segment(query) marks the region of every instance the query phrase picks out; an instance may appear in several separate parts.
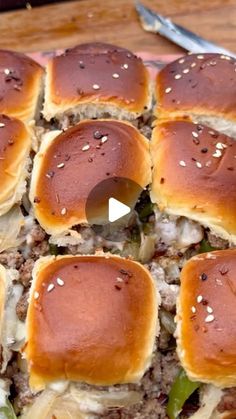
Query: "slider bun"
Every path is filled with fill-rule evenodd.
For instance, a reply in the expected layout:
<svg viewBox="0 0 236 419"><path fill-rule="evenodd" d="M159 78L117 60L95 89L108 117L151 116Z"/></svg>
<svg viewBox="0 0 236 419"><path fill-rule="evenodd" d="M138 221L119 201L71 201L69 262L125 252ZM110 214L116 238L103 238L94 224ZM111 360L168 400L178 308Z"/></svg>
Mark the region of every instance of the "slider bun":
<svg viewBox="0 0 236 419"><path fill-rule="evenodd" d="M212 384L222 388L236 386L236 317L235 302L236 278L235 274L236 266L236 250L231 249L202 254L194 257L186 263L181 273L181 285L180 294L177 306L177 350L180 360L190 379Z"/></svg>
<svg viewBox="0 0 236 419"><path fill-rule="evenodd" d="M140 193L140 189L145 187L151 182L151 166L149 152L149 141L143 136L130 124L113 120L86 120L55 137L52 132L43 142L34 162L30 194L30 198L33 206L36 218L48 234L57 235L65 232L74 225L87 223L86 212L86 204L91 191L99 182L116 177L123 177L135 182L134 186L120 188L118 184L113 181L103 184L100 192L93 201L89 222L97 224L103 224L107 222L107 200L110 193L114 193L115 198L120 200L130 206L134 207ZM95 139L94 132L105 138L105 143L102 138ZM86 150L82 150L85 145L90 147Z"/></svg>
<svg viewBox="0 0 236 419"><path fill-rule="evenodd" d="M24 351L28 362L30 378L30 385L33 390L41 390L50 382L61 380L83 381L90 384L101 385L109 385L139 381L150 364L153 350L157 327L157 295L153 280L148 271L143 266L136 262L116 256L100 256L63 256L42 258L37 261L34 268L29 307L27 317L27 341Z"/></svg>
<svg viewBox="0 0 236 419"><path fill-rule="evenodd" d="M53 118L61 119L65 115L73 115L77 119L87 117L85 118L105 117L109 115L116 118L129 120L134 119L146 112L151 108L152 96L150 89L150 83L149 74L141 59L136 56L131 52L120 47L102 43L87 43L68 50L62 55L52 58L47 65L46 85L44 109L43 114L47 121Z"/></svg>
<svg viewBox="0 0 236 419"><path fill-rule="evenodd" d="M209 128L183 121L164 121L158 123L153 132L151 143L151 151L154 168L151 196L152 201L158 204L160 208L170 214L187 217L196 221L209 228L216 234L231 242L236 242L236 142L232 139Z"/></svg>
<svg viewBox="0 0 236 419"><path fill-rule="evenodd" d="M4 50L0 50L0 112L17 118L22 120L28 122L36 117L36 113L42 89L42 79L44 72L43 68L33 60L25 55L20 53Z"/></svg>
<svg viewBox="0 0 236 419"><path fill-rule="evenodd" d="M213 127L229 135L236 136L236 95L236 59L218 54L210 53L208 54L195 54L187 55L169 64L162 69L157 76L155 89L157 104L155 114L162 119L172 119L178 117L188 116L197 121Z"/></svg>
<svg viewBox="0 0 236 419"><path fill-rule="evenodd" d="M26 182L25 180L28 174L27 169L28 163L28 159L31 143L30 135L24 124L19 120L4 115L0 115L0 216L8 212L9 209L16 203L20 201L26 188Z"/></svg>

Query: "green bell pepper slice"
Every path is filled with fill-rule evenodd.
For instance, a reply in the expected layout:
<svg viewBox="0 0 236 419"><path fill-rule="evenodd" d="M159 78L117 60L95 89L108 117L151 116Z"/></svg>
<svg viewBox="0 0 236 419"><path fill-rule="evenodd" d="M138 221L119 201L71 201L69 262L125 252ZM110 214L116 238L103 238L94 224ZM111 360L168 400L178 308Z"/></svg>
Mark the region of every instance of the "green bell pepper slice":
<svg viewBox="0 0 236 419"><path fill-rule="evenodd" d="M170 391L169 396L167 407L167 413L170 419L177 419L185 403L192 394L202 385L198 382L194 382L190 381L183 369L181 369L178 374L172 386Z"/></svg>

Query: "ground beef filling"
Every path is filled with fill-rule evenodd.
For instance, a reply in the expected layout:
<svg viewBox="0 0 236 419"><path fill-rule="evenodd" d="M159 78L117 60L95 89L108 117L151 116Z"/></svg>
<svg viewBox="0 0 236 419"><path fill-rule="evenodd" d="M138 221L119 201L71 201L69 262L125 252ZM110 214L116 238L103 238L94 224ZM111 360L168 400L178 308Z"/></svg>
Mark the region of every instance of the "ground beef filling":
<svg viewBox="0 0 236 419"><path fill-rule="evenodd" d="M232 387L234 388L225 389L221 400L217 407L217 410L221 413L223 413L225 411L227 411L236 410L236 387Z"/></svg>

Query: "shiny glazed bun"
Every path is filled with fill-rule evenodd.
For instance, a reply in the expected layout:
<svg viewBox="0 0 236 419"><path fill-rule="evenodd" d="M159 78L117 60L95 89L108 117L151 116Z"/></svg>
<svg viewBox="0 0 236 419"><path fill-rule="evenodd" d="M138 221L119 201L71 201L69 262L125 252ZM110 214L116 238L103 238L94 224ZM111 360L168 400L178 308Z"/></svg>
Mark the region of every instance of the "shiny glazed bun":
<svg viewBox="0 0 236 419"><path fill-rule="evenodd" d="M150 364L157 328L157 293L151 275L143 266L136 262L116 256L100 256L63 256L42 258L37 261L33 273L33 280L27 317L27 341L24 351L28 362L31 388L39 391L52 381L62 380L83 381L90 384L101 385L107 385L139 381Z"/></svg>
<svg viewBox="0 0 236 419"><path fill-rule="evenodd" d="M113 196L130 206L134 207L140 193L140 187L145 188L151 181L151 166L149 152L149 141L143 136L130 124L112 120L86 120L73 127L53 138L50 133L51 138L45 138L35 159L33 168L30 198L34 208L35 216L47 233L55 235L65 232L74 225L88 222L86 214L86 204L91 191L99 182L111 179L107 184L103 183L100 192L95 195L89 222L97 224L103 224L107 222L107 202L108 196ZM115 177L123 177L135 182L134 187L119 187Z"/></svg>
<svg viewBox="0 0 236 419"><path fill-rule="evenodd" d="M236 312L235 308L236 278L235 274L236 266L236 249L231 250L225 250L202 254L194 257L186 263L181 273L181 286L179 300L177 306L177 349L180 360L190 379L213 384L220 387L229 387L236 386Z"/></svg>
<svg viewBox="0 0 236 419"><path fill-rule="evenodd" d="M4 50L0 50L0 112L17 118L26 122L28 122L36 117L37 110L42 90L42 79L44 72L43 68L37 63L30 58L23 54L16 52Z"/></svg>
<svg viewBox="0 0 236 419"><path fill-rule="evenodd" d="M4 214L16 203L20 201L26 188L26 184L25 180L28 174L27 170L29 153L31 145L31 140L30 135L23 122L19 120L4 115L0 115L0 216Z"/></svg>
<svg viewBox="0 0 236 419"><path fill-rule="evenodd" d="M164 67L157 76L156 83L156 99L157 101L156 114L158 118L167 119L186 116L190 116L199 122L204 123L230 135L236 135L236 94L236 59L227 56L213 53L205 54L193 54L184 56Z"/></svg>
<svg viewBox="0 0 236 419"><path fill-rule="evenodd" d="M121 119L132 119L136 118L149 110L151 106L152 98L148 71L145 67L141 59L136 56L131 52L123 48L103 43L90 43L80 45L68 50L63 54L52 59L47 66L46 86L44 110L44 117L48 120L54 118L60 119L63 115L72 115L78 118L83 117L87 118L112 116Z"/></svg>
<svg viewBox="0 0 236 419"><path fill-rule="evenodd" d="M233 139L201 125L183 121L165 121L158 123L153 132L151 143L151 151L154 168L151 195L152 201L158 204L160 208L170 214L182 216L198 221L203 225L210 228L214 233L236 244L236 143Z"/></svg>

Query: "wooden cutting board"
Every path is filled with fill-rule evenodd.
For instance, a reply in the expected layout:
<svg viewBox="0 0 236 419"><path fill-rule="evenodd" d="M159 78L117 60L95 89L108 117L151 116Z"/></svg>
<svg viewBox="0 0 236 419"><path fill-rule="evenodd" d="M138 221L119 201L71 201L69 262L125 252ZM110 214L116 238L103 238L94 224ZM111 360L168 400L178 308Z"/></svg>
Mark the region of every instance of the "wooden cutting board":
<svg viewBox="0 0 236 419"><path fill-rule="evenodd" d="M0 13L0 47L24 51L48 50L58 48L65 48L82 42L95 41L105 41L129 48L135 51L140 49L154 53L163 54L180 53L181 49L161 37L154 34L144 32L141 27L134 8L134 0L80 0L48 5L36 8ZM172 17L174 21L185 26L198 34L231 50L236 53L236 0L197 0L193 1L185 0L143 0L144 4L165 15Z"/></svg>

